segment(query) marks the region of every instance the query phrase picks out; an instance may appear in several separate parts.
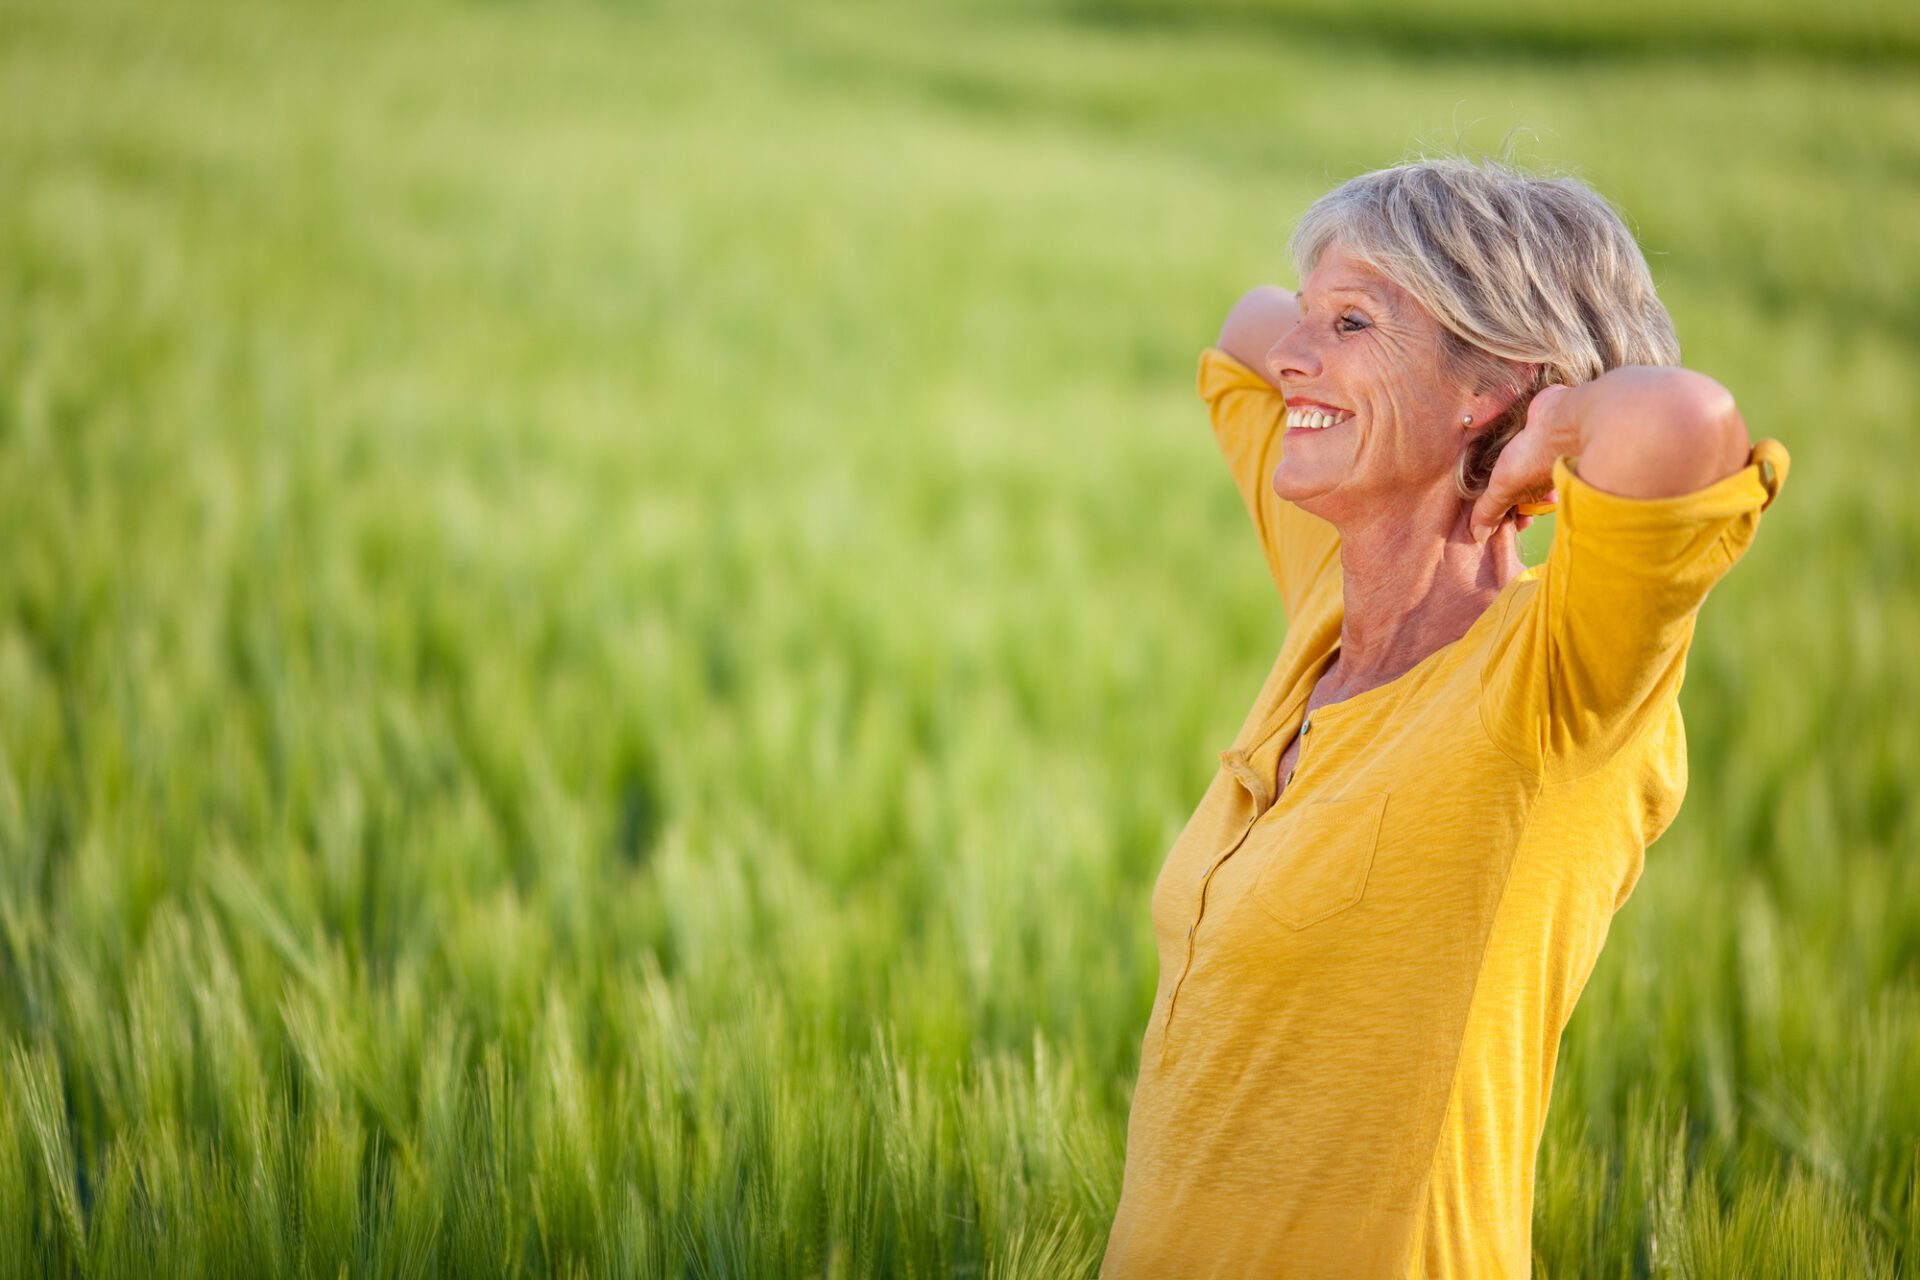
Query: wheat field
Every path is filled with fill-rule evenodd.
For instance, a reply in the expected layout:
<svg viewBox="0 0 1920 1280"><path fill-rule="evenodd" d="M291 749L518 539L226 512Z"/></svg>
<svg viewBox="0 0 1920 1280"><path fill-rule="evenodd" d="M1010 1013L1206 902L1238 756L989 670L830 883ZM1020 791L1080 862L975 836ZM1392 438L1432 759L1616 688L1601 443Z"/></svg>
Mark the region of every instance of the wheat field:
<svg viewBox="0 0 1920 1280"><path fill-rule="evenodd" d="M1622 912L1566 1036L1537 1178L1536 1276L1887 1277L1920 1272L1920 669L1920 507L1912 501L1920 366L1920 18L1908 9L1758 3L1708 16L1645 0L1565 7L1314 0L994 4L3 3L0 25L0 1276L1091 1276L1118 1196L1130 1086L1156 976L1147 891L1280 644L1286 624L1193 392L1194 361L1239 291L1289 277L1285 236L1315 195L1417 148L1494 149L1593 181L1639 231L1692 364L1734 388L1753 434L1786 442L1794 472L1752 550L1705 605L1684 691L1692 792Z"/></svg>

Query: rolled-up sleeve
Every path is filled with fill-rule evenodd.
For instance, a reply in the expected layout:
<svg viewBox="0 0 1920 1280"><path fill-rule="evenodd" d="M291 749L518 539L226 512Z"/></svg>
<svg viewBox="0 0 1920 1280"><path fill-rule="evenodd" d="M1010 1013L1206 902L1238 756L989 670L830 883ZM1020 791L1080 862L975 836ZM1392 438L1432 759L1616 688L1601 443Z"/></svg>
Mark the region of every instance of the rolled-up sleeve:
<svg viewBox="0 0 1920 1280"><path fill-rule="evenodd" d="M1339 535L1332 525L1275 494L1270 480L1281 459L1285 406L1281 394L1257 373L1217 347L1201 353L1197 376L1197 392L1207 404L1215 438L1259 537L1259 542L1290 619L1306 591L1326 574L1338 574Z"/></svg>
<svg viewBox="0 0 1920 1280"><path fill-rule="evenodd" d="M1489 733L1509 755L1540 767L1548 776L1577 777L1605 763L1679 687L1697 613L1709 591L1744 555L1787 475L1790 457L1779 441L1764 438L1753 446L1745 467L1696 492L1661 498L1633 498L1600 490L1578 477L1576 458L1560 457L1552 470L1559 501L1555 537L1534 592L1515 594L1506 605L1524 613L1499 627L1502 646L1485 669L1481 709Z"/></svg>

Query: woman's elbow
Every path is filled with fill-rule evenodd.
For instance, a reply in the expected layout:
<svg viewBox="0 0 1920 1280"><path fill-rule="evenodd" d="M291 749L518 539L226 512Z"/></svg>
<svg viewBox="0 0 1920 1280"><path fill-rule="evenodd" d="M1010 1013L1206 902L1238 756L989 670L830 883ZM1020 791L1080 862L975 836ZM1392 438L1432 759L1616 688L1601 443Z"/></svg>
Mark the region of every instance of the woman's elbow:
<svg viewBox="0 0 1920 1280"><path fill-rule="evenodd" d="M1711 468L1715 478L1729 475L1746 464L1752 449L1750 433L1732 392L1712 377L1692 370L1674 370L1677 385L1674 391L1676 402L1666 420L1690 437L1692 453L1701 458L1712 458L1717 465Z"/></svg>
<svg viewBox="0 0 1920 1280"><path fill-rule="evenodd" d="M1266 352L1299 320L1298 305L1293 292L1272 284L1261 284L1247 291L1231 307L1221 326L1216 345L1248 367L1261 371Z"/></svg>
<svg viewBox="0 0 1920 1280"><path fill-rule="evenodd" d="M1747 464L1752 446L1747 427L1732 393L1712 377L1687 369L1631 366L1605 374L1593 387L1606 389L1595 404L1596 413L1582 432L1585 443L1582 473L1604 489L1629 496L1660 497L1689 493L1731 475Z"/></svg>

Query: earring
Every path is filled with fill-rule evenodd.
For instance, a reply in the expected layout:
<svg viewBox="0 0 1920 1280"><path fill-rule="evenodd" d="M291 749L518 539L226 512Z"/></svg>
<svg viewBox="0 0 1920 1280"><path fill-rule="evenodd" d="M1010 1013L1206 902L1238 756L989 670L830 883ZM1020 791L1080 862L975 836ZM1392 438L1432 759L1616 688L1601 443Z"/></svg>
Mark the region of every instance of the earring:
<svg viewBox="0 0 1920 1280"><path fill-rule="evenodd" d="M1473 423L1473 418L1471 414L1463 415L1463 426L1469 426Z"/></svg>

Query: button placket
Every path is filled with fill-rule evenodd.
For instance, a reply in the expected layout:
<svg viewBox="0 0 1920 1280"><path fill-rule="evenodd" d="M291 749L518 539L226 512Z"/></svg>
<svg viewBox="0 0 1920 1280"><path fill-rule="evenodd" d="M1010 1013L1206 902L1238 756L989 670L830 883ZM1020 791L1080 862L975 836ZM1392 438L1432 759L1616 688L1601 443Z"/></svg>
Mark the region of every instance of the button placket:
<svg viewBox="0 0 1920 1280"><path fill-rule="evenodd" d="M1295 764L1289 770L1282 784L1285 787L1290 787L1296 772L1303 761L1305 739L1311 728L1313 714L1309 712L1303 719L1302 724L1296 736L1300 744L1299 749L1296 753Z"/></svg>
<svg viewBox="0 0 1920 1280"><path fill-rule="evenodd" d="M1204 918L1207 891L1212 874L1241 847L1259 820L1277 804L1278 798L1271 794L1270 773L1265 776L1250 766L1244 751L1236 747L1220 752L1221 761L1247 789L1254 800L1254 811L1238 834L1199 876L1194 913L1185 940L1185 958L1171 993L1162 1027L1163 1037L1170 1036L1172 1020L1180 992L1193 963L1197 928ZM1297 735L1303 742L1312 725L1312 711L1304 714ZM1298 764L1295 769L1290 769L1286 781L1290 785Z"/></svg>
<svg viewBox="0 0 1920 1280"><path fill-rule="evenodd" d="M1167 1012L1162 1025L1162 1036L1169 1035L1175 1007L1186 977L1192 966L1194 954L1194 942L1198 925L1204 917L1208 884L1213 873L1240 848L1261 816L1271 809L1270 805L1255 810L1243 826L1241 831L1205 869L1199 879L1194 917L1190 922L1186 937L1186 955L1168 1002ZM1223 759L1228 755L1234 753L1223 753ZM1249 769L1248 776L1255 777Z"/></svg>

